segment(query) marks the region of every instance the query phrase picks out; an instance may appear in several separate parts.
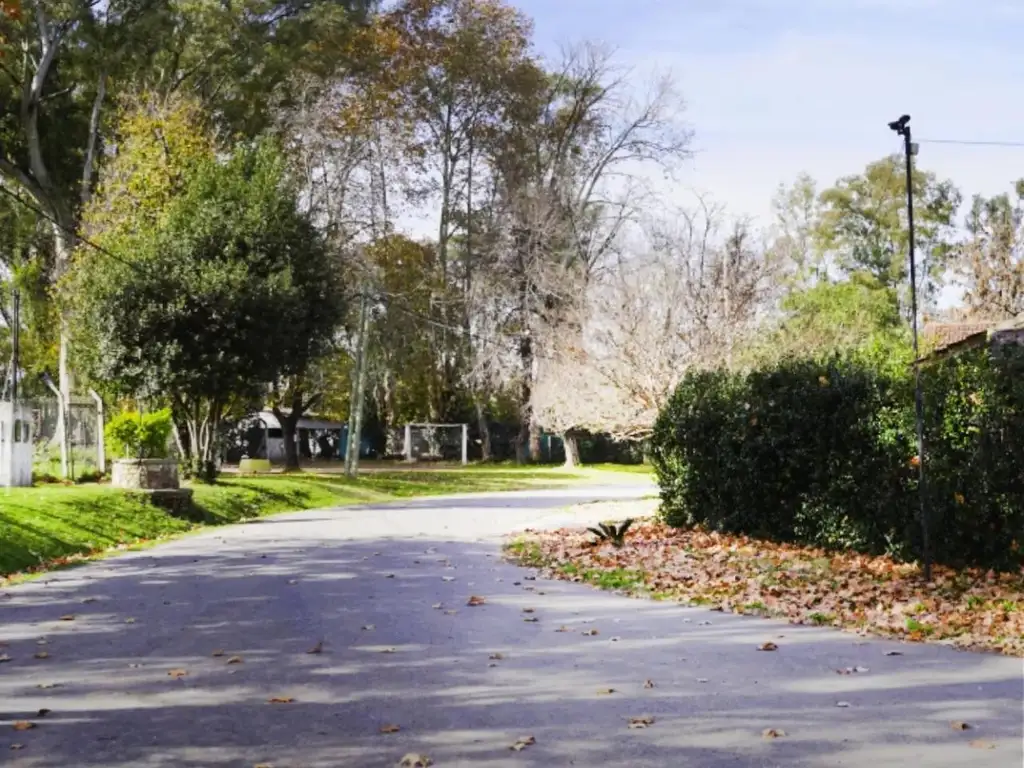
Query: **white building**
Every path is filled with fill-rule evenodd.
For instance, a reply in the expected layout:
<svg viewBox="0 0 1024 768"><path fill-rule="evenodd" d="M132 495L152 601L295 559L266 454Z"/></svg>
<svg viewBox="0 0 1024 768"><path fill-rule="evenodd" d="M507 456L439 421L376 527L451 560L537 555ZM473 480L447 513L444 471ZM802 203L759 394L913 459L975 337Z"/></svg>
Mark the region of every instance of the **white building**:
<svg viewBox="0 0 1024 768"><path fill-rule="evenodd" d="M33 452L32 429L32 412L27 406L6 401L0 401L0 485L8 487L13 486L31 486L32 482Z"/></svg>

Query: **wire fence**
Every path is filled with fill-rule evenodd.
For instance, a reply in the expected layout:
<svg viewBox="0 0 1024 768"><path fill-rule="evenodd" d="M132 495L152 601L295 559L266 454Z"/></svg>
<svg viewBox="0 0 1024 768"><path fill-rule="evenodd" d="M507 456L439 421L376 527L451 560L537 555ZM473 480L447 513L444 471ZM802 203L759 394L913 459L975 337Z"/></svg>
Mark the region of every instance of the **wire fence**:
<svg viewBox="0 0 1024 768"><path fill-rule="evenodd" d="M85 476L93 475L99 471L99 426L97 422L97 407L95 402L89 398L72 396L67 411L69 444L68 461L68 476L72 479L79 479ZM61 449L58 425L60 408L57 397L49 398L38 398L25 402L32 414L33 458L33 474L40 477L60 478L62 474Z"/></svg>

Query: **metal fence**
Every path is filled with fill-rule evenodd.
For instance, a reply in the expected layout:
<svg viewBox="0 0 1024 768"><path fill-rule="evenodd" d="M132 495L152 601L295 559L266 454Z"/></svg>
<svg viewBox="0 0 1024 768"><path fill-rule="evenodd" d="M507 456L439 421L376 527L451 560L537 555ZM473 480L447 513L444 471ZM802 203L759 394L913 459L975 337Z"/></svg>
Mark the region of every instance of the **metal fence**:
<svg viewBox="0 0 1024 768"><path fill-rule="evenodd" d="M76 479L99 471L99 453L100 427L97 421L97 405L91 398L72 396L67 411L69 444L68 463L68 477ZM38 398L26 402L32 413L32 432L34 448L33 473L39 476L48 475L59 479L62 475L60 438L57 429L60 408L57 397L49 398Z"/></svg>

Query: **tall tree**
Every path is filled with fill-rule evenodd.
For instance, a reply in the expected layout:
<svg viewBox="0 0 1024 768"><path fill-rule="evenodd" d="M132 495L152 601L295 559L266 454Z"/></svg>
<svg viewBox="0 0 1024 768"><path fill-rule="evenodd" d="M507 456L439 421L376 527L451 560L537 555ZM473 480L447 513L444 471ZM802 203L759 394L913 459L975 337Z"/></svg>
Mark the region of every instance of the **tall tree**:
<svg viewBox="0 0 1024 768"><path fill-rule="evenodd" d="M361 11L366 5L359 0L341 3L324 0L247 0L235 3L181 3L170 0L65 0L61 2L26 0L19 12L0 16L0 177L24 191L52 222L55 247L54 268L58 277L67 269L82 209L92 195L97 168L112 122L104 107L132 88L147 86L166 94L190 88L228 130L252 135L266 125L269 110L282 96L281 86L304 64L322 65L317 40L330 40L348 21L347 10ZM65 323L62 318L59 361L61 390L67 395L71 389Z"/></svg>
<svg viewBox="0 0 1024 768"><path fill-rule="evenodd" d="M978 195L974 199L966 220L968 237L959 250L959 272L966 282L964 300L970 312L978 316L995 319L1020 316L1024 311L1024 180L1018 180L1014 186L1014 195L1003 194L987 199Z"/></svg>
<svg viewBox="0 0 1024 768"><path fill-rule="evenodd" d="M688 153L690 135L680 119L682 103L668 79L655 81L648 97L638 101L627 93L632 85L615 68L610 54L598 47L584 46L567 50L560 66L545 78L545 87L518 103L519 116L499 145L494 159L502 235L497 241L503 253L495 265L507 286L506 301L515 308L508 330L513 334L519 362L520 456L536 457L539 451L539 423L533 411L533 394L537 379L537 343L542 326L574 333L572 324L559 322L559 314L574 292L612 253L628 223L634 220L647 195L640 179L644 171L656 168L670 174Z"/></svg>
<svg viewBox="0 0 1024 768"><path fill-rule="evenodd" d="M870 164L862 174L842 178L831 188L824 190L820 197L822 211L817 232L818 246L841 271L849 275L858 274L882 288L897 290L906 307L909 303L904 298L909 267L909 242L906 215L906 183L904 158L894 155ZM917 255L921 263L918 289L926 304L934 297L953 250L953 227L962 196L951 181L938 179L933 173L915 169L913 176Z"/></svg>
<svg viewBox="0 0 1024 768"><path fill-rule="evenodd" d="M86 248L76 259L68 288L74 310L73 318L87 353L81 358L93 380L120 393L171 400L181 448L191 469L206 479L214 475L219 426L232 406L244 408L263 396L266 383L303 374L330 346L343 313L336 282L337 268L309 219L298 210L297 195L286 174L284 161L273 147L265 143L254 149L237 149L225 163L209 157L187 174L180 193L164 207L154 224L113 240L113 256Z"/></svg>

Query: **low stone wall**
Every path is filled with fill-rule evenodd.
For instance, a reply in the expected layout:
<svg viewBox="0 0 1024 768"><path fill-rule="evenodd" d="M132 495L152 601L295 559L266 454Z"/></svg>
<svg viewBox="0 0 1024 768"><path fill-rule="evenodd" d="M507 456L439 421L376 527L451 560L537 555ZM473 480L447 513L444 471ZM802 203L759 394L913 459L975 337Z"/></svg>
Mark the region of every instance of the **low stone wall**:
<svg viewBox="0 0 1024 768"><path fill-rule="evenodd" d="M111 480L114 487L135 490L176 489L180 488L178 461L170 459L120 459L114 461Z"/></svg>

